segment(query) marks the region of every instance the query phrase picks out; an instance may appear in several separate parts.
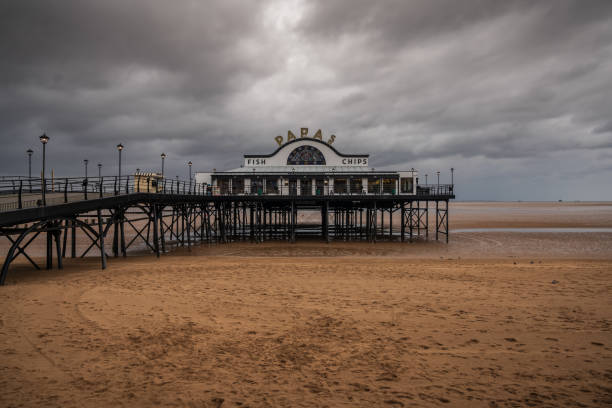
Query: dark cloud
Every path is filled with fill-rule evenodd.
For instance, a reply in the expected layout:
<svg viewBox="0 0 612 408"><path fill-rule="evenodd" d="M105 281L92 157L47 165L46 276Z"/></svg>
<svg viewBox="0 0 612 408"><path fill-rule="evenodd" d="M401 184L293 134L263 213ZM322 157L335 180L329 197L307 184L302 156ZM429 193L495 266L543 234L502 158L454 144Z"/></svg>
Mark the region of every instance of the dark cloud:
<svg viewBox="0 0 612 408"><path fill-rule="evenodd" d="M39 151L37 136L45 130L51 137L48 161L58 174L73 174L82 169L81 160L102 161L107 172L116 172L116 143L123 142L128 170L158 168L162 150L169 154L166 164L169 174L187 173L185 163L192 159L197 170L238 167L244 152L267 152L274 149L273 136L305 126L337 134L337 149L371 153L375 167L420 168L423 174L456 167L461 198L512 199L612 199L612 192L602 192L598 184L609 179L612 166L612 130L610 119L612 100L612 1L413 1L393 0L379 2L357 0L309 1L71 1L8 0L0 6L0 140L3 144L0 172L6 174L25 173L27 147ZM546 174L546 190L529 180L534 174Z"/></svg>

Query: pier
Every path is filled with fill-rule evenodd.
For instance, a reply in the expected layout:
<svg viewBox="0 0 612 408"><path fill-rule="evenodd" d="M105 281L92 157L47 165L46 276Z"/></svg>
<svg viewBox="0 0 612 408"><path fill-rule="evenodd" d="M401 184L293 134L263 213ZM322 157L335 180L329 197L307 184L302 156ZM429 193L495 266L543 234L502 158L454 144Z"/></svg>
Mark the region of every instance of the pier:
<svg viewBox="0 0 612 408"><path fill-rule="evenodd" d="M189 246L205 243L226 243L240 241L260 242L271 240L294 242L301 237L316 237L327 242L338 240L356 240L372 242L383 240L410 242L417 239L449 240L449 200L455 199L453 184L416 185L416 195L382 190L367 193L339 192L326 189L312 194L281 186L272 192L253 190L246 184L239 194L202 183L137 175L116 177L59 178L46 180L18 177L0 179L0 237L9 241L10 247L5 257L0 275L0 284L4 284L12 262L22 255L35 269L61 267L66 257L75 258L98 253L102 270L107 267L107 257L126 256L129 249L139 244L158 257L167 252L170 245ZM40 235L46 238L45 265L39 265L27 251L30 244ZM310 213L309 222L298 223L299 213ZM89 244L77 254L77 241ZM430 232L430 215L435 220L434 227Z"/></svg>

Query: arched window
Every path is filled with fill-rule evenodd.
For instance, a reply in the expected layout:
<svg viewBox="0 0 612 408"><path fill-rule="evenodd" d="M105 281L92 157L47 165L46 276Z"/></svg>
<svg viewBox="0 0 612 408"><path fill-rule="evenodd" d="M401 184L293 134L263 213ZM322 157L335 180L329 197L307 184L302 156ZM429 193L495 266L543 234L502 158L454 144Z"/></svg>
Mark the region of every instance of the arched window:
<svg viewBox="0 0 612 408"><path fill-rule="evenodd" d="M314 147L309 145L304 145L298 147L292 151L288 157L287 161L287 165L325 165L326 163L325 158L321 152L321 151Z"/></svg>

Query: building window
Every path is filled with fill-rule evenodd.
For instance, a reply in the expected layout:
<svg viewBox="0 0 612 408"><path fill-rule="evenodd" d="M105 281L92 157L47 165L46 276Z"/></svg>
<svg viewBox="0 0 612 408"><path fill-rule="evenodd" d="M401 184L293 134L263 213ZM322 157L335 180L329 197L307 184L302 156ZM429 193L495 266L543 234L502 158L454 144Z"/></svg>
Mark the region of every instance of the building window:
<svg viewBox="0 0 612 408"><path fill-rule="evenodd" d="M263 194L263 180L259 178L258 178L253 179L252 177L251 182L250 194L258 194L260 195Z"/></svg>
<svg viewBox="0 0 612 408"><path fill-rule="evenodd" d="M380 183L381 179L379 178L369 178L368 181L368 193L379 194L380 194Z"/></svg>
<svg viewBox="0 0 612 408"><path fill-rule="evenodd" d="M287 160L287 165L325 165L326 163L325 159L323 155L320 150L312 146L307 145L303 145L298 147L291 152Z"/></svg>
<svg viewBox="0 0 612 408"><path fill-rule="evenodd" d="M395 183L395 179L391 178L383 178L383 193L388 194L394 194L396 193L395 188L396 190Z"/></svg>
<svg viewBox="0 0 612 408"><path fill-rule="evenodd" d="M236 178L232 179L232 193L235 194L240 194L244 193L244 179L240 178Z"/></svg>
<svg viewBox="0 0 612 408"><path fill-rule="evenodd" d="M401 183L401 193L409 193L409 194L413 193L413 185L414 185L412 177L408 177L406 178L401 178L400 185Z"/></svg>
<svg viewBox="0 0 612 408"><path fill-rule="evenodd" d="M279 193L278 182L278 178L272 178L268 177L267 179L266 177L266 193L269 194L277 194Z"/></svg>
<svg viewBox="0 0 612 408"><path fill-rule="evenodd" d="M300 182L300 185L301 195L312 195L312 179L302 178Z"/></svg>
<svg viewBox="0 0 612 408"><path fill-rule="evenodd" d="M361 194L363 191L362 183L362 179L360 178L351 178L350 181L350 192L353 194Z"/></svg>
<svg viewBox="0 0 612 408"><path fill-rule="evenodd" d="M228 194L230 193L229 188L229 179L225 178L220 178L222 179L218 179L218 183L219 193L222 194Z"/></svg>
<svg viewBox="0 0 612 408"><path fill-rule="evenodd" d="M347 179L345 178L335 178L334 181L334 192L337 193L344 194L348 192L347 189Z"/></svg>

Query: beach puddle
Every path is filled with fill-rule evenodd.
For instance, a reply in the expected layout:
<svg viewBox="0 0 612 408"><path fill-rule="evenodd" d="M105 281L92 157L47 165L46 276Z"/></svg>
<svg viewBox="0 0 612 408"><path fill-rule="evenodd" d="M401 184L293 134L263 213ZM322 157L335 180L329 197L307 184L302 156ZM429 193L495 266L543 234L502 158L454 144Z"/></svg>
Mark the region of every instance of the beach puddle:
<svg viewBox="0 0 612 408"><path fill-rule="evenodd" d="M612 228L607 228L603 227L599 228L566 227L552 228L535 228L530 227L526 228L469 228L451 229L450 233L471 233L475 232L479 233L484 232L517 232L540 233L612 233Z"/></svg>

